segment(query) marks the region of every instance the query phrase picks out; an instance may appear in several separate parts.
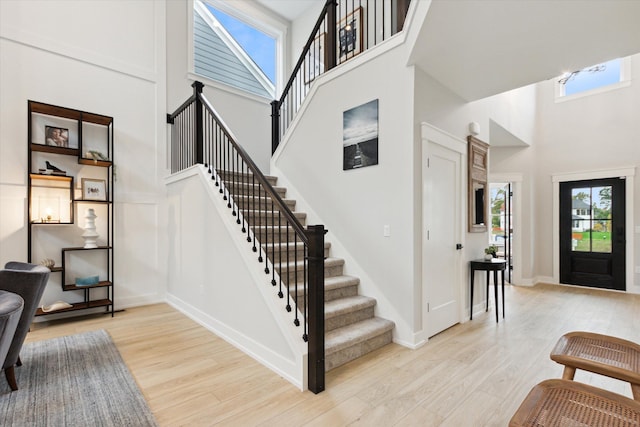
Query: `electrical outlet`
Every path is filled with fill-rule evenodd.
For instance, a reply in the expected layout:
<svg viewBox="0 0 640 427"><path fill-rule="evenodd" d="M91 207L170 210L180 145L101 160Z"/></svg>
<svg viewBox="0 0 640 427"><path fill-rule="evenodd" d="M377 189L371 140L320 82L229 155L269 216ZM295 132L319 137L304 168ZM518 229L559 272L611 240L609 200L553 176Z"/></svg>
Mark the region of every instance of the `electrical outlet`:
<svg viewBox="0 0 640 427"><path fill-rule="evenodd" d="M386 237L390 237L390 226L388 225L384 225L383 230L383 236Z"/></svg>

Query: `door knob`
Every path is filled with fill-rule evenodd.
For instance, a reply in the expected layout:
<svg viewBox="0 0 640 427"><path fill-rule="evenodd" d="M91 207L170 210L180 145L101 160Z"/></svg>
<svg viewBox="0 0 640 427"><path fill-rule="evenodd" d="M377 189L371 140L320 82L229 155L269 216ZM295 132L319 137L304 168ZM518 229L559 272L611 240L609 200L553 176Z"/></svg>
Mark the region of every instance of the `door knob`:
<svg viewBox="0 0 640 427"><path fill-rule="evenodd" d="M463 247L463 245L459 243L457 244L456 245L456 250L461 250Z"/></svg>

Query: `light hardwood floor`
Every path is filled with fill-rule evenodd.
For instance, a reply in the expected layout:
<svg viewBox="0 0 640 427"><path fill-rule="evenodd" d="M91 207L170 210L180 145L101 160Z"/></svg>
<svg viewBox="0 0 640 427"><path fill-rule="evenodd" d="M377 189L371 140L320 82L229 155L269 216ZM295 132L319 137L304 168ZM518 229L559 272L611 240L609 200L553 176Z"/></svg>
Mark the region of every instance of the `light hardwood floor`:
<svg viewBox="0 0 640 427"><path fill-rule="evenodd" d="M475 314L473 321L457 325L434 337L417 351L393 344L335 370L327 375L325 392L318 395L299 391L289 383L169 306L164 304L128 309L112 318L102 315L36 324L26 340L34 341L103 328L109 332L145 396L158 422L162 426L370 426L505 426L530 388L543 379L561 377L562 367L549 359L549 353L560 335L573 330L585 330L613 335L640 342L640 296L564 286L540 285L533 287L506 286L506 319L496 324L493 309ZM629 384L578 371L576 379L632 397Z"/></svg>

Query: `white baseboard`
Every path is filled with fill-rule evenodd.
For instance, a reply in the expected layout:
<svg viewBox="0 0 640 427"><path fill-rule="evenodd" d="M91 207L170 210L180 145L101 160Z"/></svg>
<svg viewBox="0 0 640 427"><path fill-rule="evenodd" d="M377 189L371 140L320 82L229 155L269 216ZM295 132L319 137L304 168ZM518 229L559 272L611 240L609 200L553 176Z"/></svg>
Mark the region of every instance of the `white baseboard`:
<svg viewBox="0 0 640 427"><path fill-rule="evenodd" d="M178 298L172 295L167 295L166 302L173 307L213 333L251 357L260 363L284 378L303 392L305 388L304 379L307 364L306 362L307 354L302 355L301 370L295 360L288 360L247 336L234 329ZM296 372L300 375L296 378Z"/></svg>

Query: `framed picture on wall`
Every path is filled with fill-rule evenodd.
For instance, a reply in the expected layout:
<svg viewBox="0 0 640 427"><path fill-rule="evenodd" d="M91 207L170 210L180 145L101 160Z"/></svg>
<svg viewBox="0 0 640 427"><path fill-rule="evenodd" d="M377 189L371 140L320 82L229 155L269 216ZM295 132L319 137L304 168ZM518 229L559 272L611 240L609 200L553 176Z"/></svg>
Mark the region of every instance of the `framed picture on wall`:
<svg viewBox="0 0 640 427"><path fill-rule="evenodd" d="M377 99L343 112L343 170L348 170L371 166L378 164L378 99Z"/></svg>
<svg viewBox="0 0 640 427"><path fill-rule="evenodd" d="M105 180L89 178L82 178L81 182L82 194L82 199L86 200L107 201L106 185L106 181Z"/></svg>
<svg viewBox="0 0 640 427"><path fill-rule="evenodd" d="M359 7L338 22L337 40L338 44L338 62L340 63L360 53L363 47L363 35L362 20L363 8Z"/></svg>

